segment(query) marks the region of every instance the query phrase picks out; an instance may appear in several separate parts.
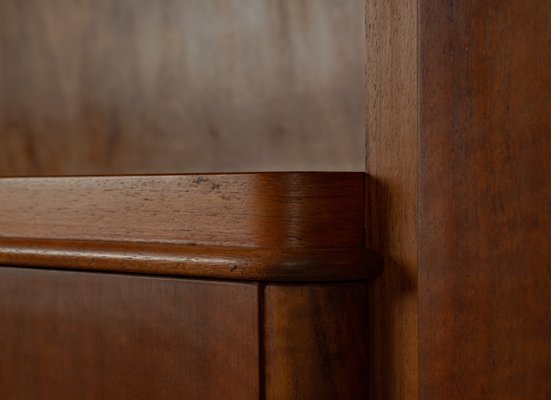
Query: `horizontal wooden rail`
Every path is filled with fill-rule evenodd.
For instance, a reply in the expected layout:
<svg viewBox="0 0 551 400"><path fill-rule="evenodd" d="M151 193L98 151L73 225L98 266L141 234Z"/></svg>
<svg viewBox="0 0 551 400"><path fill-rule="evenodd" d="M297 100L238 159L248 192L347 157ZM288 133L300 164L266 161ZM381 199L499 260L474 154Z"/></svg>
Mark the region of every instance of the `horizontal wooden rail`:
<svg viewBox="0 0 551 400"><path fill-rule="evenodd" d="M242 280L271 281L340 281L369 279L377 273L381 264L377 255L364 247L364 173L260 173L250 174L29 178L0 178L0 265L125 272Z"/></svg>
<svg viewBox="0 0 551 400"><path fill-rule="evenodd" d="M36 267L49 267L88 270L155 274L238 280L269 281L341 281L370 279L378 273L381 265L379 257L376 253L366 249L280 249L194 246L183 246L170 244L91 242L14 239L0 239L0 264Z"/></svg>

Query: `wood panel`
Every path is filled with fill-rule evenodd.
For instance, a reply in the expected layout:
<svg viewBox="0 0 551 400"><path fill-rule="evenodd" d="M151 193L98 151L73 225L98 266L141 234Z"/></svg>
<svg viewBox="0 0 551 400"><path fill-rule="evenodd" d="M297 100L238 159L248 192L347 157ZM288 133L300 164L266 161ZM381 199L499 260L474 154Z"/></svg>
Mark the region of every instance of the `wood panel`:
<svg viewBox="0 0 551 400"><path fill-rule="evenodd" d="M417 188L418 151L417 34L417 13L416 2L399 0L368 0L366 12L367 31L366 108L367 127L366 146L367 159L366 170L370 176L367 191L366 218L367 246L376 249L384 256L385 267L382 276L372 282L369 292L370 302L370 398L380 400L417 399L418 378L417 311L418 236L416 227L418 215Z"/></svg>
<svg viewBox="0 0 551 400"><path fill-rule="evenodd" d="M513 0L479 2L466 0L456 2L420 1L421 91L420 175L419 262L420 398L475 399L551 399L551 323L549 318L551 277L551 156L551 8L549 2Z"/></svg>
<svg viewBox="0 0 551 400"><path fill-rule="evenodd" d="M176 0L160 1L138 0L50 0L0 0L0 175L51 175L283 170L363 170L363 72L364 0L223 0Z"/></svg>
<svg viewBox="0 0 551 400"><path fill-rule="evenodd" d="M328 399L365 399L368 392L368 383L365 377L367 370L367 283L356 283L354 284L302 285L287 286L269 285L264 288L264 337L265 383L266 399Z"/></svg>
<svg viewBox="0 0 551 400"><path fill-rule="evenodd" d="M253 284L212 282L76 272L49 271L0 267L0 391L2 398L23 400L48 399L185 399L259 399L258 306L258 288Z"/></svg>
<svg viewBox="0 0 551 400"><path fill-rule="evenodd" d="M381 279L374 282L371 294L371 364L377 367L371 372L373 399L423 399L550 398L551 387L545 373L551 369L551 327L548 317L551 301L547 293L551 285L549 241L551 234L550 184L551 156L551 110L548 92L551 85L550 21L551 9L546 2L513 0L481 2L467 0L451 2L419 0L414 2L367 0L367 171L371 176L367 191L367 244L384 253L386 266Z"/></svg>

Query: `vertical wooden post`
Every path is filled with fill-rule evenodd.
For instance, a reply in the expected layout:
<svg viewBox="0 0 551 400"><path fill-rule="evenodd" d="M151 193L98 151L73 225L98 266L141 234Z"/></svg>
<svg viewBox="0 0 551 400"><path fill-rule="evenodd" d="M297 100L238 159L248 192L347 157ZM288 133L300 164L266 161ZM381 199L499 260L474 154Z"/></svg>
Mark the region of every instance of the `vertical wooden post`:
<svg viewBox="0 0 551 400"><path fill-rule="evenodd" d="M415 399L417 395L417 262L418 239L416 227L417 219L418 123L417 67L418 63L416 2L408 0L368 0L366 11L367 53L366 87L367 107L366 112L367 138L367 171L370 176L367 185L369 203L366 207L367 246L382 253L385 258L385 268L381 277L374 281L370 290L370 349L372 369L370 375L371 398L383 400Z"/></svg>
<svg viewBox="0 0 551 400"><path fill-rule="evenodd" d="M372 399L458 399L519 398L542 399L551 397L551 382L546 376L551 368L551 324L548 317L551 306L551 257L549 241L551 233L551 114L549 94L551 86L551 5L545 1L503 0L497 1L367 0L367 172L373 177L368 185L370 244L386 256L386 268L382 278L374 283L372 295L371 343L373 370L372 377Z"/></svg>

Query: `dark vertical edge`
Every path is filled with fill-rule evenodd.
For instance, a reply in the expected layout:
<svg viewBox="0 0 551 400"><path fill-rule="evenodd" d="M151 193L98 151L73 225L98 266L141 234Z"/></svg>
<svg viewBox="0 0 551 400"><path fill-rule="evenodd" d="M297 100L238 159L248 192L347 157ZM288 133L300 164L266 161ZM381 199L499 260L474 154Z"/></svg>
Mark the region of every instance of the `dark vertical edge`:
<svg viewBox="0 0 551 400"><path fill-rule="evenodd" d="M415 223L416 251L415 256L416 270L416 288L417 292L415 318L416 316L416 325L415 334L417 359L416 364L416 388L415 393L411 393L410 397L414 400L421 400L421 378L420 373L421 369L420 350L421 325L419 321L420 300L419 287L421 262L420 257L420 227L421 188L422 154L421 156L422 146L423 112L423 77L422 68L423 62L422 41L423 27L421 19L421 14L422 0L416 0L416 62L415 66L416 70L416 106L417 110L416 115L416 164L415 169L416 179L415 208L416 212L415 217Z"/></svg>
<svg viewBox="0 0 551 400"><path fill-rule="evenodd" d="M265 346L265 298L265 284L260 283L257 285L258 291L258 343L259 347L258 351L259 363L259 400L266 400L266 359L265 355L266 351Z"/></svg>

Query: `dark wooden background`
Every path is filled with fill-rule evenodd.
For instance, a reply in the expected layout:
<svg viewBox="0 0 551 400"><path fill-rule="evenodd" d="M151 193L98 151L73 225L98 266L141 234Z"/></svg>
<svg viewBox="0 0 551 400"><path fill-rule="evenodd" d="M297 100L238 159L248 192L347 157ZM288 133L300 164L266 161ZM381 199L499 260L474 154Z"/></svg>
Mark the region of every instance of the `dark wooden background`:
<svg viewBox="0 0 551 400"><path fill-rule="evenodd" d="M162 1L140 0L0 0L0 175L97 174L285 170L364 170L364 0L166 0Z"/></svg>

